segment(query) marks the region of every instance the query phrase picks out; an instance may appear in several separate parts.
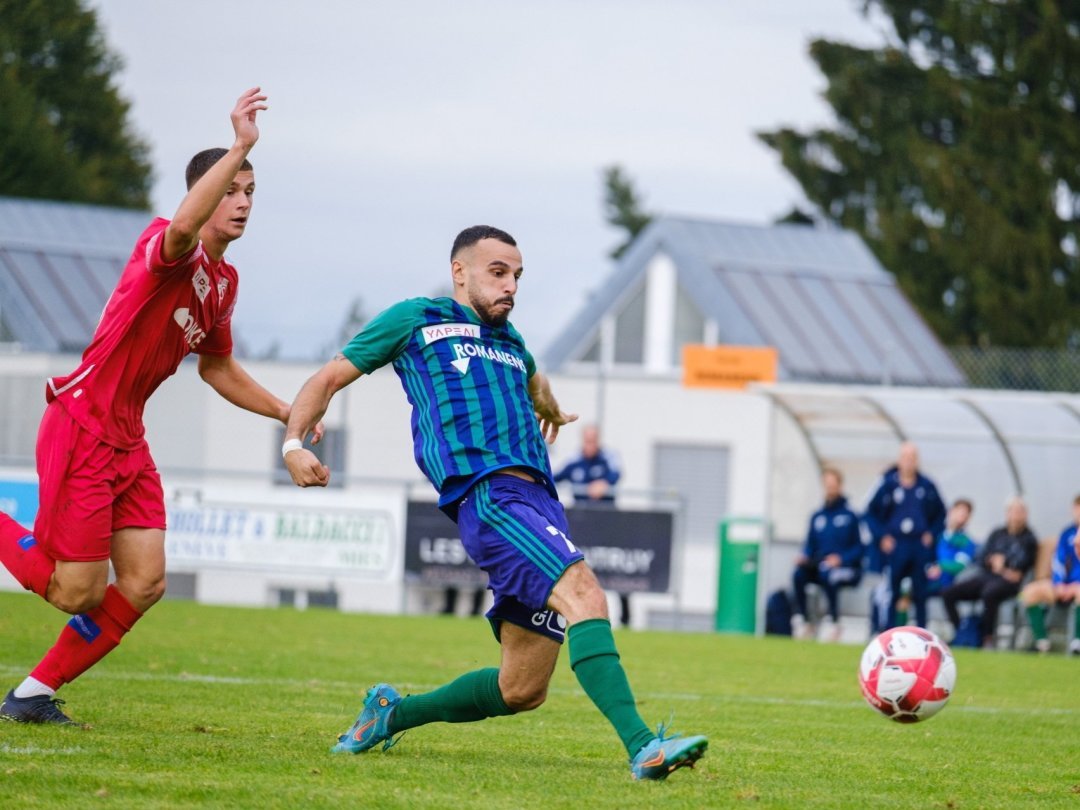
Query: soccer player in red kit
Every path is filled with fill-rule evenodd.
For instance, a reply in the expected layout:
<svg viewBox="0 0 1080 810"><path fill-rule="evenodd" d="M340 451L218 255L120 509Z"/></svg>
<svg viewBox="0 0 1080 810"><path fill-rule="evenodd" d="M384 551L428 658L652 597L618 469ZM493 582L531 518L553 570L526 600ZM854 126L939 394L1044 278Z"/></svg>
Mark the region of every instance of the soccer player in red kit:
<svg viewBox="0 0 1080 810"><path fill-rule="evenodd" d="M36 447L40 506L33 534L0 512L0 561L24 587L73 616L57 641L23 683L6 694L0 707L0 719L20 722L69 724L71 720L58 708L55 690L75 679L112 650L165 591L165 509L161 482L145 438L142 417L146 400L191 351L199 354L199 375L230 403L287 423L290 406L256 383L232 357L231 318L237 295L238 271L223 258L226 246L243 235L251 210L255 182L247 155L258 139L257 112L266 109L266 97L255 87L241 97L230 115L236 139L230 149L209 149L194 156L186 169L188 191L171 221L157 217L140 236L78 368L69 375L48 380L45 408ZM115 584L107 584L110 560L116 574ZM312 433L320 439L321 425Z"/></svg>

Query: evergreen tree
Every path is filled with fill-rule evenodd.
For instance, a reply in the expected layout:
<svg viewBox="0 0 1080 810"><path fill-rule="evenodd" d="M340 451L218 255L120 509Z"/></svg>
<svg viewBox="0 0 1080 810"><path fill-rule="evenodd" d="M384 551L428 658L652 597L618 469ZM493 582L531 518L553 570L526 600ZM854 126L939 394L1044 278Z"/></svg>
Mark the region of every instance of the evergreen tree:
<svg viewBox="0 0 1080 810"><path fill-rule="evenodd" d="M96 203L147 209L151 177L147 145L133 134L127 121L129 104L121 99L112 81L121 61L108 50L93 10L83 8L78 0L0 0L0 194L15 196Z"/></svg>
<svg viewBox="0 0 1080 810"><path fill-rule="evenodd" d="M806 133L786 128L758 135L775 150L823 216L860 233L935 331L946 343L1015 346L1063 346L1080 344L1080 227L1080 3L1054 0L864 0L864 10L892 23L883 47L868 49L821 39L811 42L810 53L829 82L825 97L836 113L836 125Z"/></svg>
<svg viewBox="0 0 1080 810"><path fill-rule="evenodd" d="M612 259L621 257L637 235L652 221L653 216L642 209L642 204L631 180L617 164L604 168L605 204L606 219L608 223L625 231L627 235L625 240L611 252Z"/></svg>

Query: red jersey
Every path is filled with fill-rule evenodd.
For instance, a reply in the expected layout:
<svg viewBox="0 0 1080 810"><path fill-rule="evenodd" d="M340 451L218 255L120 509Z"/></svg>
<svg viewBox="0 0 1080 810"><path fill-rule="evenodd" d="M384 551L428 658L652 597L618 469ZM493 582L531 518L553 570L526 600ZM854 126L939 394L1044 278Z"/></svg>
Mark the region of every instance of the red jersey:
<svg viewBox="0 0 1080 810"><path fill-rule="evenodd" d="M168 220L157 217L141 235L115 289L107 303L93 337L83 355L81 365L69 375L48 379L46 401L58 401L81 426L109 445L122 449L134 449L144 442L143 412L146 401L161 383L175 372L183 358L190 353L226 356L232 352L231 318L237 296L238 274L224 259L216 261L206 255L201 242L174 262L164 262L161 251Z"/></svg>

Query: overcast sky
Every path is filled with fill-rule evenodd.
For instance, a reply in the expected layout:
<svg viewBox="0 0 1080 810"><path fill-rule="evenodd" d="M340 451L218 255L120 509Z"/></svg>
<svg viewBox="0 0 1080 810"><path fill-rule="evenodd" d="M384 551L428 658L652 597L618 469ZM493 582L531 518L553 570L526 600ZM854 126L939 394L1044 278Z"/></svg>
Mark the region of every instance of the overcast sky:
<svg viewBox="0 0 1080 810"><path fill-rule="evenodd" d="M806 53L809 39L818 36L877 43L881 35L859 14L860 0L488 0L369 2L358 0L189 0L169 4L138 0L92 0L110 46L125 62L118 80L138 133L152 145L154 212L170 217L184 193L182 170L194 151L232 142L228 114L242 90L261 84L271 107L258 118L262 137L251 154L259 190L247 234L228 251L242 278L234 330L257 353L278 339L284 357L312 359L337 349L335 337L353 299L359 295L369 316L403 298L434 294L448 284L448 249L460 228L481 223L505 228L520 241L526 270L512 320L539 355L613 268L607 254L621 236L603 221L601 168L619 162L634 179L650 211L766 224L802 198L775 155L755 139L754 131L784 125L809 126L830 121L823 80Z"/></svg>

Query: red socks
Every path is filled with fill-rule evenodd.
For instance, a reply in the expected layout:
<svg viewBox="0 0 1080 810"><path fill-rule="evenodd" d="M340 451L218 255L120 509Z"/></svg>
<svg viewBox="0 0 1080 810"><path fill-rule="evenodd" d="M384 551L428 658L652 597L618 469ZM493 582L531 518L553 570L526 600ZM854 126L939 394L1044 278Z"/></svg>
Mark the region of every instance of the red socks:
<svg viewBox="0 0 1080 810"><path fill-rule="evenodd" d="M30 675L55 690L76 678L118 646L122 638L142 616L114 585L108 585L102 602L97 608L73 617L64 628L57 642ZM43 550L31 533L7 515L0 511L0 561L22 586L45 598L56 563Z"/></svg>
<svg viewBox="0 0 1080 810"><path fill-rule="evenodd" d="M32 672L30 676L55 690L72 681L99 661L119 645L122 638L142 616L114 585L108 585L102 604L87 613L74 616L60 634L58 641Z"/></svg>
<svg viewBox="0 0 1080 810"><path fill-rule="evenodd" d="M33 591L45 599L50 580L55 569L55 561L48 557L31 533L7 515L0 511L0 561L24 588Z"/></svg>

